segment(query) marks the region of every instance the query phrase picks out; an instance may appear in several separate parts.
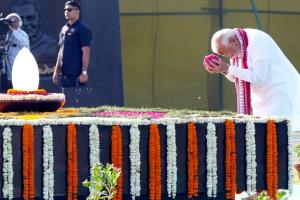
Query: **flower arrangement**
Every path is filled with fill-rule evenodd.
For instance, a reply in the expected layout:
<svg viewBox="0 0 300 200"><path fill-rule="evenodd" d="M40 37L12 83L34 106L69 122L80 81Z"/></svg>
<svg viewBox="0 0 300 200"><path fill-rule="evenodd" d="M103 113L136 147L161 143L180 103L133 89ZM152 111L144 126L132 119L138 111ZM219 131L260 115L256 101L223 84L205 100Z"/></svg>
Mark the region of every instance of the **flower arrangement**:
<svg viewBox="0 0 300 200"><path fill-rule="evenodd" d="M46 95L49 93L44 89L40 89L32 91L27 91L12 89L8 89L7 92L7 94L14 95L22 95L33 94L42 95Z"/></svg>
<svg viewBox="0 0 300 200"><path fill-rule="evenodd" d="M207 66L211 65L208 63L213 62L215 61L213 60L221 60L221 59L218 55L214 54L209 54L205 56L203 60L203 64L206 66Z"/></svg>
<svg viewBox="0 0 300 200"><path fill-rule="evenodd" d="M166 113L164 112L156 112L134 111L103 111L101 112L96 112L92 114L92 116L105 117L119 117L136 118L141 117L148 118L157 119L165 117Z"/></svg>
<svg viewBox="0 0 300 200"><path fill-rule="evenodd" d="M91 181L85 180L82 185L90 189L90 193L87 199L90 200L94 200L105 199L109 200L114 198L116 194L116 190L115 188L117 185L117 181L121 173L120 169L115 167L111 164L107 163L105 167L102 163L96 163L92 168L91 170L92 172L90 180Z"/></svg>
<svg viewBox="0 0 300 200"><path fill-rule="evenodd" d="M256 132L254 123L267 123L270 118L244 117L204 117L201 112L192 111L176 112L172 111L166 112L167 117L163 119L143 119L111 117L90 117L92 113L104 111L104 107L93 108L63 109L54 114L44 113L41 118L36 119L25 113L13 113L17 118L8 120L0 118L1 126L25 126L43 126L43 140L44 144L43 153L43 199L52 199L54 195L53 146L53 137L51 126L61 125L68 126L68 130L67 135L73 137L67 137L68 156L67 161L75 160L67 164L68 169L68 197L77 196L78 189L77 182L78 184L76 126L79 125L90 126L89 132L90 160L89 165L91 169L90 174L94 174L94 164L99 163L100 153L100 136L101 126L112 126L111 135L111 141L116 141L112 149L116 149L112 155L121 155L118 151L122 149L122 137L118 136L115 140L113 134L114 127L121 126L130 126L130 143L129 150L130 167L123 169L129 171L124 171L128 178L130 173L130 192L132 199L140 198L143 186L143 171L141 171L141 152L140 126L151 126L155 132L154 139L148 147L151 152L156 152L159 157L161 145L166 156L157 160L155 155L149 159L149 163L154 164L159 167L153 169L154 173L149 172L149 177L153 174L157 174L152 181L145 184L156 186L151 188L154 194L154 199L161 199L161 186L167 189L168 196L175 198L178 191L177 175L184 172L177 170L177 135L181 132L177 132L176 128L177 124L188 124L193 126L186 128L191 136L187 143L191 145L191 158L196 151L194 146L204 142L203 137L196 138L204 133L203 126L198 124L206 124L206 153L206 157L201 158L206 160L211 167L207 168L206 180L202 175L195 176L198 161L190 163L190 184L197 187L187 188L192 195L196 196L194 191L200 189L197 184L206 181L207 196L214 196L218 190L218 171L225 168L219 168L216 162L217 148L216 144L218 140L216 132L216 124L226 123L226 135L228 135L230 140L228 144L228 160L232 160L235 164L236 155L236 151L233 145L235 142L235 124L246 124L246 147L247 189L252 194L259 195L256 192L256 170L255 153L256 145L255 138ZM3 134L3 154L5 150L3 157L3 188L12 188L5 190L7 198L13 197L13 183L12 158L13 153L10 149L11 143L11 135ZM293 177L290 172L293 168L291 160L294 152L292 147L290 122L283 118L272 118L276 123L287 122L288 148L289 152L288 156L288 189L290 194L292 193ZM231 182L228 186L230 191L236 191L235 184L236 169L232 172L230 168L235 166L231 164L227 166L228 176L224 182ZM117 191L118 187L123 188L119 181L128 184L127 180L122 178L122 172L117 179L116 187L112 190L119 195L123 195L122 191ZM167 171L162 171L161 164L161 159L167 159L165 166ZM32 184L26 182L26 191L30 188L35 189ZM113 157L111 162L122 170L122 164L115 163ZM160 142L158 138L167 136L166 143ZM28 153L28 148L21 153L27 155ZM178 118L172 117L175 113L179 113ZM266 131L274 134L273 128ZM163 130L161 137L159 130ZM69 117L78 115L82 117ZM13 116L9 112L7 116ZM274 189L275 193L275 199L277 189ZM102 199L108 199L105 195ZM122 108L112 108L117 110ZM92 184L87 187L92 188ZM271 192L267 194L271 197ZM125 111L130 108L124 108ZM198 138L200 143L196 142ZM203 145L199 148L205 148ZM93 183L92 180L87 183ZM92 197L89 199L98 199ZM28 173L28 169L24 171ZM55 118L56 115L60 117ZM162 176L164 179L160 180Z"/></svg>

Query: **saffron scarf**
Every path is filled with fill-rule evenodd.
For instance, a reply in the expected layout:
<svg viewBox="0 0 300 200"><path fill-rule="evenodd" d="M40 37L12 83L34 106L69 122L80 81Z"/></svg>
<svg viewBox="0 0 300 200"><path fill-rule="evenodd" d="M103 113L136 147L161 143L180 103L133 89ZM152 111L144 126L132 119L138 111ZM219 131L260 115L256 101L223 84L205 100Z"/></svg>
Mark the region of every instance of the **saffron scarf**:
<svg viewBox="0 0 300 200"><path fill-rule="evenodd" d="M235 83L237 98L237 109L239 114L246 114L250 115L251 113L251 106L250 87L250 83L242 80L238 78L236 78ZM239 67L239 66L243 69L248 69L247 62L247 52L246 50L248 46L248 38L246 32L242 29L238 28L234 28L234 32L238 39L241 46L241 57L236 57L232 58L233 64L234 66Z"/></svg>

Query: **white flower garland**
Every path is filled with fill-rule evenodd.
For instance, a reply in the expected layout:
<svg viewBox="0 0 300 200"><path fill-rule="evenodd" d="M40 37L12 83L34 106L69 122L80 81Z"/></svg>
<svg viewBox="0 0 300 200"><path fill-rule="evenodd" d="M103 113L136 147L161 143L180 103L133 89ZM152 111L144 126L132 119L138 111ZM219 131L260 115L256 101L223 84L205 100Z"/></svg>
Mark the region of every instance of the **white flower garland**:
<svg viewBox="0 0 300 200"><path fill-rule="evenodd" d="M245 136L246 144L246 164L247 188L247 192L249 195L256 191L256 165L257 167L256 158L256 150L255 131L255 126L253 121L248 121L246 124L246 132Z"/></svg>
<svg viewBox="0 0 300 200"><path fill-rule="evenodd" d="M175 123L170 122L170 123L167 124L167 133L166 131L167 139L167 188L168 196L174 198L175 200L177 189L177 162L176 160L177 156L176 137Z"/></svg>
<svg viewBox="0 0 300 200"><path fill-rule="evenodd" d="M206 182L207 188L207 196L210 197L216 197L217 195L217 145L216 128L214 123L210 122L207 125L207 133L206 137L207 141L207 157L206 159L207 163L206 167L207 171L207 184Z"/></svg>
<svg viewBox="0 0 300 200"><path fill-rule="evenodd" d="M266 123L270 117L266 118L258 118L246 116L234 117L202 117L194 115L196 116L189 116L185 118L168 118L168 117L160 119L139 119L117 118L87 117L74 117L54 119L52 118L45 118L33 120L15 119L0 119L0 126L22 126L28 122L34 126L41 126L45 125L51 132L51 143L52 141L52 133L50 125L65 125L71 122L77 125L102 125L104 126L109 125L132 126L132 132L136 132L136 134L131 134L132 150L130 150L131 168L130 176L131 180L131 193L133 197L140 196L140 153L139 151L140 133L137 126L142 125L149 125L153 123L162 124L162 125L187 123L191 121L195 123L222 123L227 119L231 119L236 123L247 123L250 119L254 123ZM168 144L170 139L170 150L167 146L168 156L167 161L168 167L172 168L173 177L170 175L172 171L167 171L167 181L171 180L171 176L173 180L167 183L168 194L175 198L177 187L176 189L177 177L176 154L175 129L174 131L174 140L170 138L167 140ZM48 197L53 197L54 185L53 160L53 143L48 149L52 147L52 158L46 150L43 156L48 155L44 160L44 164L49 166L43 169L52 169L52 171L47 171L46 176L44 173L44 195L48 193ZM293 188L292 157L293 152L292 147L291 131L290 122L285 117L274 117L276 123L288 121L288 144L289 160L288 173L289 179L288 185L290 193L292 192ZM214 195L214 188L216 188L217 182L217 176L215 175L217 171L211 171L209 175L210 179L207 184L207 188L211 187L210 191L211 195ZM217 152L212 145L215 144L211 138L208 142L212 147L210 148L211 152ZM209 159L212 165L216 165L216 161ZM252 166L254 166L253 162L256 159L248 159L252 161ZM216 166L211 168L217 170ZM252 175L252 186L254 180ZM170 158L175 155L175 159ZM13 174L9 176L9 178L13 177ZM134 138L138 141L133 142ZM249 167L253 170L255 167ZM89 141L96 141L93 139ZM91 145L92 148L96 146ZM49 161L46 160L48 156ZM52 184L53 186L46 186ZM137 133L138 137L135 137ZM6 187L5 183L3 187Z"/></svg>
<svg viewBox="0 0 300 200"><path fill-rule="evenodd" d="M290 119L287 123L287 127L288 143L288 188L290 195L293 193L293 154L294 152L293 148L292 131L292 127Z"/></svg>
<svg viewBox="0 0 300 200"><path fill-rule="evenodd" d="M53 145L53 135L51 127L48 125L43 127L43 171L43 198L44 199L54 200L54 164Z"/></svg>
<svg viewBox="0 0 300 200"><path fill-rule="evenodd" d="M230 119L237 123L244 123L249 120L253 120L255 124L256 123L265 123L271 118L277 123L282 122L286 122L288 118L281 117L266 117L256 118L248 116L243 116L238 118L236 117L206 117L194 116L190 116L186 118L167 118L169 117L158 119L140 119L118 118L91 117L77 117L59 118L55 119L51 118L47 118L27 120L23 119L0 119L0 126L22 126L28 123L34 126L49 125L67 125L68 123L72 123L76 125L91 125L91 124L107 126L117 125L124 126L131 126L132 124L143 125L149 125L154 123L159 124L166 125L171 121L177 124L181 124L190 122L199 123L206 123L210 122L215 123L224 123L226 119Z"/></svg>
<svg viewBox="0 0 300 200"><path fill-rule="evenodd" d="M65 100L65 95L62 93L50 93L46 95L33 94L19 95L13 95L2 93L0 93L0 101L6 102L7 101L21 101L19 100L26 101L36 101L45 100L50 101L61 100Z"/></svg>
<svg viewBox="0 0 300 200"><path fill-rule="evenodd" d="M129 148L130 168L130 191L133 200L137 197L140 196L141 187L140 182L140 169L141 165L140 156L140 132L137 124L132 124L130 128L130 143Z"/></svg>
<svg viewBox="0 0 300 200"><path fill-rule="evenodd" d="M89 148L90 152L89 156L90 168L90 174L92 174L92 166L96 163L100 162L100 147L99 132L98 127L94 124L92 124L89 129Z"/></svg>
<svg viewBox="0 0 300 200"><path fill-rule="evenodd" d="M10 128L8 127L6 127L3 132L3 187L2 189L4 198L13 199L13 174L14 176L13 169L13 161L12 142L12 133Z"/></svg>

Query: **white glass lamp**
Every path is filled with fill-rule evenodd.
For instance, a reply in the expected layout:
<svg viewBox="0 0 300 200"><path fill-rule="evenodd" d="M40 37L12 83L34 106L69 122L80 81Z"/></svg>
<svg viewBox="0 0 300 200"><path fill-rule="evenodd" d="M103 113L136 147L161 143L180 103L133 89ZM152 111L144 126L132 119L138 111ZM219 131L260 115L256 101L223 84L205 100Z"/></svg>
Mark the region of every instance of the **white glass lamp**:
<svg viewBox="0 0 300 200"><path fill-rule="evenodd" d="M37 63L34 57L30 51L26 48L24 46L17 55L13 64L12 71L12 81L13 89L17 90L28 91L33 91L38 89L39 85L39 72Z"/></svg>

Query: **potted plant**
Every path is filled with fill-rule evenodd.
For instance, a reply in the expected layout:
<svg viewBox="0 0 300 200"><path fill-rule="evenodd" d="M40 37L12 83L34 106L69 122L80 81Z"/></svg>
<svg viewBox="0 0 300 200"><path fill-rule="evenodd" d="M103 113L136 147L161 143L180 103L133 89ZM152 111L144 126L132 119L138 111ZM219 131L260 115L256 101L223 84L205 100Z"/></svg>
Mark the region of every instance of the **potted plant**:
<svg viewBox="0 0 300 200"><path fill-rule="evenodd" d="M295 164L294 167L296 170L298 174L299 179L300 181L300 145L297 145L295 149L296 156L298 160L298 163Z"/></svg>
<svg viewBox="0 0 300 200"><path fill-rule="evenodd" d="M83 182L83 186L89 188L90 193L87 199L90 200L96 200L103 199L108 200L113 199L116 194L116 190L115 188L117 184L117 179L119 178L121 171L119 168L115 167L111 164L107 163L105 167L102 163L97 163L92 167L90 181L86 180Z"/></svg>

